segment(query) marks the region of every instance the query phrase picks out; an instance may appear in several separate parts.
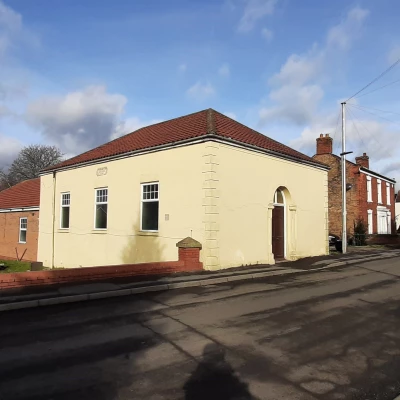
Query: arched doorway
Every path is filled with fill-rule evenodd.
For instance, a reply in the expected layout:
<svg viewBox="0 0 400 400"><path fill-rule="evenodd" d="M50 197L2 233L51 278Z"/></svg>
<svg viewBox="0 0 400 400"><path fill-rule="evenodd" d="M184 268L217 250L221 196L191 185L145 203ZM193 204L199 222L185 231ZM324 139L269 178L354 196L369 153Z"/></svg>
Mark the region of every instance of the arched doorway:
<svg viewBox="0 0 400 400"><path fill-rule="evenodd" d="M284 193L281 189L277 189L274 195L274 199L273 203L274 207L272 211L272 252L274 255L274 259L277 260L284 259L285 257L286 240L285 229L285 197Z"/></svg>

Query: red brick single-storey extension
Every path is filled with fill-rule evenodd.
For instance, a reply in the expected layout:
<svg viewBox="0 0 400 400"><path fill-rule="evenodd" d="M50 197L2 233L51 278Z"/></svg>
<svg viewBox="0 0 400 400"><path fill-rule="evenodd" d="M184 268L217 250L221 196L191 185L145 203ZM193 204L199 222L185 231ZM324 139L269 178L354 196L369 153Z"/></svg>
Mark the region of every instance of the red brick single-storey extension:
<svg viewBox="0 0 400 400"><path fill-rule="evenodd" d="M40 178L35 179L27 180L0 192L0 259L21 259L29 261L37 261L39 218L40 188Z"/></svg>

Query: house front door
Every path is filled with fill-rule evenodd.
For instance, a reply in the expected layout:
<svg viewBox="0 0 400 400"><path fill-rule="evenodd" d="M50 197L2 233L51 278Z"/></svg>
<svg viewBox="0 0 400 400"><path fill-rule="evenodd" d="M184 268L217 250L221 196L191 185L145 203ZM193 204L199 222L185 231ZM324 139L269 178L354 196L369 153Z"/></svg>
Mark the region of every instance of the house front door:
<svg viewBox="0 0 400 400"><path fill-rule="evenodd" d="M388 226L387 211L383 211L379 210L377 213L378 225L377 233L380 234L388 234Z"/></svg>
<svg viewBox="0 0 400 400"><path fill-rule="evenodd" d="M284 206L275 206L272 212L272 251L274 255L275 260L284 259L285 255L285 246L284 223Z"/></svg>

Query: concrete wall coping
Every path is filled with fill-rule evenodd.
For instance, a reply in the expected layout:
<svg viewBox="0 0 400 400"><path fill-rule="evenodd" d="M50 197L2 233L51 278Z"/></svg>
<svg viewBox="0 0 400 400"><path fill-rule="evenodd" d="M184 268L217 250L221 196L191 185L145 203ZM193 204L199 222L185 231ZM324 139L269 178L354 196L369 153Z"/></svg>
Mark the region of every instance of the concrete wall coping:
<svg viewBox="0 0 400 400"><path fill-rule="evenodd" d="M202 249L202 244L196 240L190 237L186 237L186 238L178 242L176 245L179 248L195 248Z"/></svg>

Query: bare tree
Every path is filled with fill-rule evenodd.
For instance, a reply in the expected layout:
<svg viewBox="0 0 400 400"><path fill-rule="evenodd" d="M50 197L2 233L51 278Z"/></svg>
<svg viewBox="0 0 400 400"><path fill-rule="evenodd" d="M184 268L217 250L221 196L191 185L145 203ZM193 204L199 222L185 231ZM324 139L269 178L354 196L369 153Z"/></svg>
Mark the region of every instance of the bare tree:
<svg viewBox="0 0 400 400"><path fill-rule="evenodd" d="M30 145L22 149L7 171L0 170L0 186L10 187L22 181L38 177L41 170L56 164L62 160L63 155L59 149L55 146L37 145Z"/></svg>

